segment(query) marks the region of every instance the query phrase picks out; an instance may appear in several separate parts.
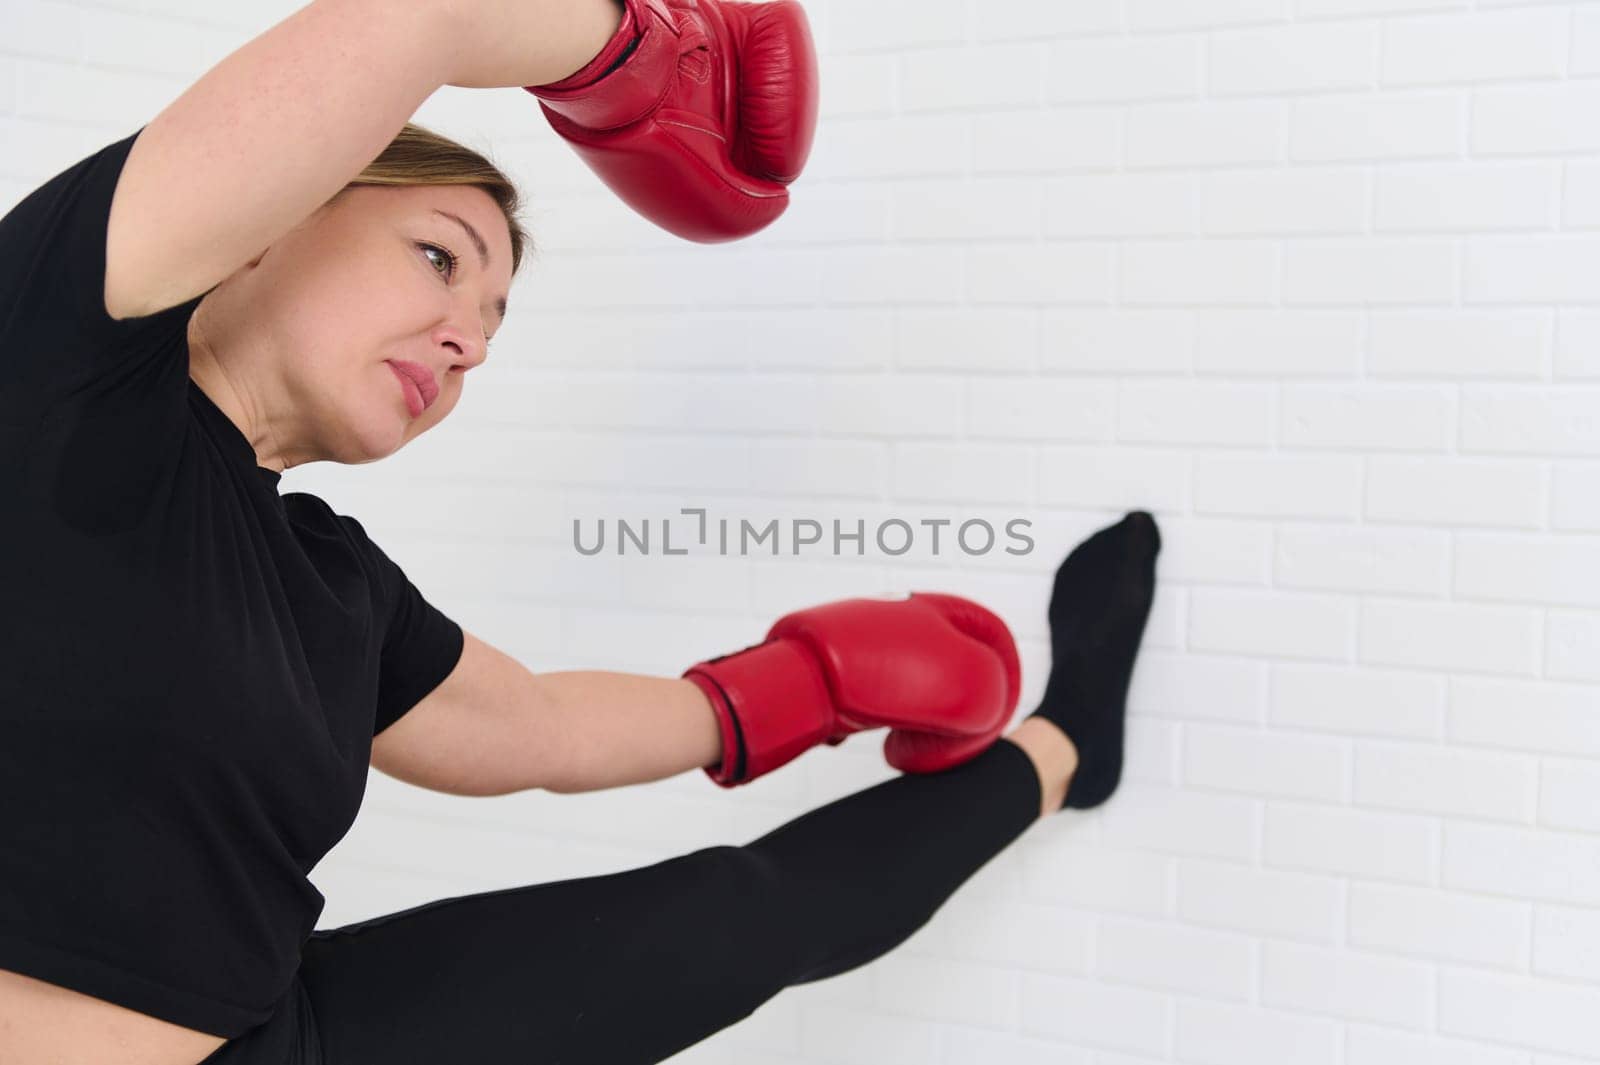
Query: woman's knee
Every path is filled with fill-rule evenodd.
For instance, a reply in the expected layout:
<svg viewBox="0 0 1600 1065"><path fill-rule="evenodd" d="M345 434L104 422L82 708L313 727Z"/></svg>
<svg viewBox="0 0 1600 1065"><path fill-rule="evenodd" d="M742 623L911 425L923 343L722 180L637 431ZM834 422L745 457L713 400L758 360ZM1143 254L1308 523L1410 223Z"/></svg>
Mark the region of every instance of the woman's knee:
<svg viewBox="0 0 1600 1065"><path fill-rule="evenodd" d="M794 885L788 884L769 857L750 848L727 845L707 848L696 853L704 861L703 900L711 922L716 926L717 950L723 961L749 970L756 963L771 963L770 970L782 976L789 974L797 946L794 931L797 916L791 896Z"/></svg>
<svg viewBox="0 0 1600 1065"><path fill-rule="evenodd" d="M730 923L749 933L775 923L784 904L785 884L770 857L745 847L722 845L706 848L697 854L703 858L707 870L705 886L708 901L713 902Z"/></svg>

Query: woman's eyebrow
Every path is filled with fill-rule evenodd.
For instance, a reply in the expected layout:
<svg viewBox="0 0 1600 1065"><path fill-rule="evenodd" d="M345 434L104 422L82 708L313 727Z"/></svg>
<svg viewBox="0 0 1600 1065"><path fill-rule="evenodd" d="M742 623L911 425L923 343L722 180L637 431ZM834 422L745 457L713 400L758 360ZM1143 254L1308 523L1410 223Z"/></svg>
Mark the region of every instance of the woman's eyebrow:
<svg viewBox="0 0 1600 1065"><path fill-rule="evenodd" d="M453 221L463 228L472 241L477 251L481 268L487 272L489 261L489 254L486 242L476 228L456 214L436 208L432 212ZM497 300L495 306L502 322L505 317L507 309L507 301L503 298Z"/></svg>

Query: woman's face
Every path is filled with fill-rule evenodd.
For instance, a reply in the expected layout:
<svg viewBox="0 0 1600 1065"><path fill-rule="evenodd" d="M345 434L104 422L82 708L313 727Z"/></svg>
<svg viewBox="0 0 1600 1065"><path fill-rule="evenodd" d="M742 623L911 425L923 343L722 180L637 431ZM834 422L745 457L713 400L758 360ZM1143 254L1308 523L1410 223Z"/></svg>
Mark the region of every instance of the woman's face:
<svg viewBox="0 0 1600 1065"><path fill-rule="evenodd" d="M255 265L245 297L249 318L274 334L263 339L274 354L295 424L291 432L320 457L351 464L382 459L443 420L459 401L465 373L485 360L487 339L500 327L512 274L510 231L503 214L487 192L470 186L357 187L351 189L272 245ZM413 364L434 383L415 390L395 370L398 363Z"/></svg>

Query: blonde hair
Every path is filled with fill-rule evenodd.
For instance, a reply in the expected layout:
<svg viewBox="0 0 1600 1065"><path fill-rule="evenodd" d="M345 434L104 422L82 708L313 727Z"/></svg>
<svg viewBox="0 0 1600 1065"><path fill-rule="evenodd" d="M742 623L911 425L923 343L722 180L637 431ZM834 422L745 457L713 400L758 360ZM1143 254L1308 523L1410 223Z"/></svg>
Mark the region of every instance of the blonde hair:
<svg viewBox="0 0 1600 1065"><path fill-rule="evenodd" d="M481 154L425 127L408 122L377 158L330 200L330 204L351 188L362 186L470 185L481 188L492 197L506 218L511 237L513 277L519 269L526 250L534 250L532 240L520 221L521 197L518 188L499 168Z"/></svg>

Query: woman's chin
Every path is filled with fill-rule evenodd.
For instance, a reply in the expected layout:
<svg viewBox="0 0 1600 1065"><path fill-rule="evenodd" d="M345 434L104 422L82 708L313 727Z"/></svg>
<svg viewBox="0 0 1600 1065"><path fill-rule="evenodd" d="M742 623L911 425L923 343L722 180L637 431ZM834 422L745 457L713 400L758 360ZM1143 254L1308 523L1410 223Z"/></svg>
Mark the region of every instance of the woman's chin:
<svg viewBox="0 0 1600 1065"><path fill-rule="evenodd" d="M370 412L358 421L348 422L340 450L341 454L337 461L352 465L372 462L390 456L402 448L414 434L411 429L416 422L403 412L398 418L393 411Z"/></svg>

